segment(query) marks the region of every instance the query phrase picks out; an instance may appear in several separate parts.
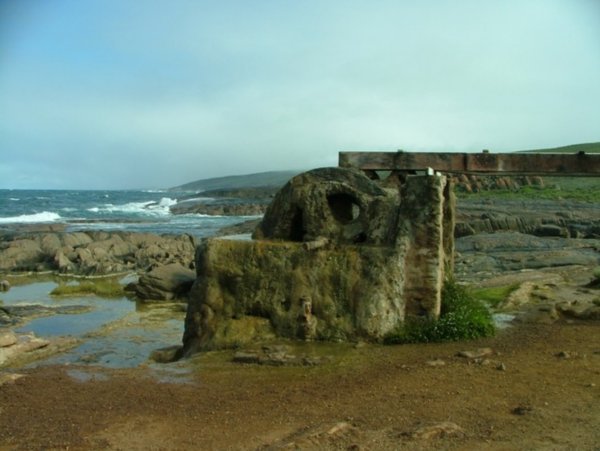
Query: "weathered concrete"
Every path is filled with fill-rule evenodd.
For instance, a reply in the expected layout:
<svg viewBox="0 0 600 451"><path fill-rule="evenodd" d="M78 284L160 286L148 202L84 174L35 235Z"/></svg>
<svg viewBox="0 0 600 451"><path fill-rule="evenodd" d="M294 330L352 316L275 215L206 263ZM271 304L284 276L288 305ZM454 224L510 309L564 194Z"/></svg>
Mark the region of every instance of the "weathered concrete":
<svg viewBox="0 0 600 451"><path fill-rule="evenodd" d="M186 320L183 354L188 355L201 350L238 346L275 336L303 339L342 340L362 339L379 340L403 321L407 315L437 317L440 311L441 289L446 273L452 269L454 206L452 189L444 176L410 176L401 184L384 187L358 171L341 168L326 168L307 172L295 177L278 193L251 241L207 239L197 248L196 259L197 278L191 291Z"/></svg>

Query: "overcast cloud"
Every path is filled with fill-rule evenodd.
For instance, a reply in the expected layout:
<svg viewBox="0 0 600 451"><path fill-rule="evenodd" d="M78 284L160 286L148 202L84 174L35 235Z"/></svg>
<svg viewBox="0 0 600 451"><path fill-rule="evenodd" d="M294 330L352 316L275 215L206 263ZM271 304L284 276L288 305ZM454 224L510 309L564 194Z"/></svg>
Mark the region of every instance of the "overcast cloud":
<svg viewBox="0 0 600 451"><path fill-rule="evenodd" d="M0 0L0 188L152 188L173 186L201 178L284 169L304 169L337 164L337 152L345 150L481 151L506 151L600 141L600 0L410 1L314 1L58 0Z"/></svg>

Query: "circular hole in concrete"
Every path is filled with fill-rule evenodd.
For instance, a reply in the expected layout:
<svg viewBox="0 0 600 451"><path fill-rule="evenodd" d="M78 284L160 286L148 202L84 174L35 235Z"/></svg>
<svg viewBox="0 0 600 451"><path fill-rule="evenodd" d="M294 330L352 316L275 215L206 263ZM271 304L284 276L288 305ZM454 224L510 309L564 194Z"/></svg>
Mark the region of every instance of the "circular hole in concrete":
<svg viewBox="0 0 600 451"><path fill-rule="evenodd" d="M333 194L327 196L328 205L333 216L337 221L343 224L349 223L357 219L360 215L360 207L356 198L350 194L344 193L339 193Z"/></svg>

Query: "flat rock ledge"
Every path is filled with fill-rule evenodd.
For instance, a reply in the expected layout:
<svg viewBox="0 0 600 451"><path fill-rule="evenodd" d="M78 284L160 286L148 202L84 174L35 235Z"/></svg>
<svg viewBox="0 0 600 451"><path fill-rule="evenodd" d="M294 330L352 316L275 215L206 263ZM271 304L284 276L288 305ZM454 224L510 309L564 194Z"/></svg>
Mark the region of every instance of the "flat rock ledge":
<svg viewBox="0 0 600 451"><path fill-rule="evenodd" d="M50 342L44 339L38 338L33 334L21 334L17 335L12 331L8 330L0 332L0 367L1 367L25 353L28 353L48 346Z"/></svg>
<svg viewBox="0 0 600 451"><path fill-rule="evenodd" d="M176 263L186 267L193 263L196 244L195 238L189 235L159 235L147 233L121 232L37 232L28 230L15 232L1 231L0 236L0 273L31 272L52 272L77 275L104 275L134 271L147 271L158 265L166 265Z"/></svg>

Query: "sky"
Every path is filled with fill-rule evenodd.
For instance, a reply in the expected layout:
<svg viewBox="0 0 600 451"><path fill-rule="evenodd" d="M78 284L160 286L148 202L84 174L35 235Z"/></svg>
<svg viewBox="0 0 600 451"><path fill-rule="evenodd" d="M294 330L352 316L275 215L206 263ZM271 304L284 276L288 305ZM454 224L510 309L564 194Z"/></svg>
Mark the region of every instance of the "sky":
<svg viewBox="0 0 600 451"><path fill-rule="evenodd" d="M268 171L336 166L339 151L407 151L470 152L484 149L500 152L600 141L600 0L360 0L0 0L0 189L114 189L165 188L204 178Z"/></svg>

